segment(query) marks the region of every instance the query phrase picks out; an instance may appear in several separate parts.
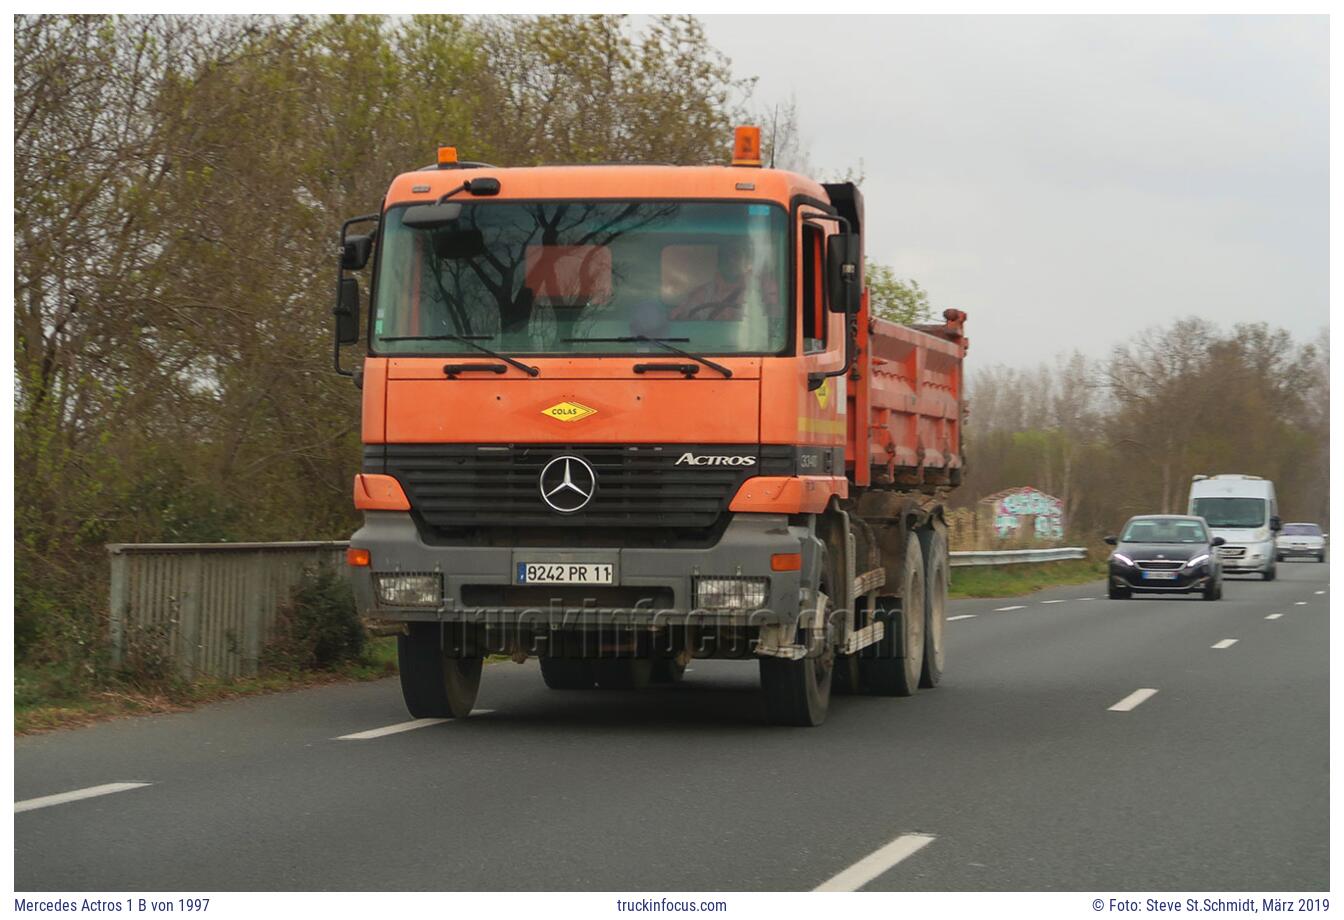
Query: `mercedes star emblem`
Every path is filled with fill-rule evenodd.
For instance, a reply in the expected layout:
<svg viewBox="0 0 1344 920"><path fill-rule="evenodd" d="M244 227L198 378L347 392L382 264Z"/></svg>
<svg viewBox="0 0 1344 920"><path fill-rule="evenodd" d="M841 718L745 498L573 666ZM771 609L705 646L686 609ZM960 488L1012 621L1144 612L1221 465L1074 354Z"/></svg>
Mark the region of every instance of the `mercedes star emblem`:
<svg viewBox="0 0 1344 920"><path fill-rule="evenodd" d="M549 461L542 469L539 479L540 494L543 500L554 511L564 514L580 511L589 504L596 491L596 475L591 466L581 458L574 456L558 456Z"/></svg>

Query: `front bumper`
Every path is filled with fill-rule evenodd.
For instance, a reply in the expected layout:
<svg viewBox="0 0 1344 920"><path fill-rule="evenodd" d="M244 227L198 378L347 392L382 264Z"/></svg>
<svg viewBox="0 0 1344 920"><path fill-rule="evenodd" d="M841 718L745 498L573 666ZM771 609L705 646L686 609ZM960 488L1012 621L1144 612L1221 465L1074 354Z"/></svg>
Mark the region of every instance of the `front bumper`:
<svg viewBox="0 0 1344 920"><path fill-rule="evenodd" d="M1273 543L1243 545L1229 544L1219 548L1219 557L1224 572L1229 574L1246 573L1262 573L1271 570L1276 559L1276 550ZM1233 556L1226 553L1241 550L1241 555Z"/></svg>
<svg viewBox="0 0 1344 920"><path fill-rule="evenodd" d="M1315 559L1325 554L1325 546L1280 546L1277 551L1278 555L1284 558L1303 557Z"/></svg>
<svg viewBox="0 0 1344 920"><path fill-rule="evenodd" d="M351 537L351 546L369 550L372 565L351 571L359 614L371 623L432 622L520 628L536 632L578 628L692 626L743 627L796 622L805 602L801 589L815 584L821 544L804 526L790 524L786 515L735 514L716 545L705 548L659 548L621 547L565 549L518 546L444 546L425 543L408 512L368 511L364 526ZM765 603L755 610L698 609L694 605L694 580L701 577L757 577L767 579ZM613 573L611 586L519 586L518 565L528 563L583 563L611 565ZM374 590L373 577L393 573L438 574L442 580L442 603L437 606L399 607L381 603ZM803 560L800 571L772 571L772 555L798 553Z"/></svg>
<svg viewBox="0 0 1344 920"><path fill-rule="evenodd" d="M1112 566L1110 572L1110 580L1112 585L1134 591L1143 591L1157 593L1182 593L1203 590L1213 577L1212 571L1207 565L1193 570L1176 570L1174 579L1144 579L1142 570Z"/></svg>

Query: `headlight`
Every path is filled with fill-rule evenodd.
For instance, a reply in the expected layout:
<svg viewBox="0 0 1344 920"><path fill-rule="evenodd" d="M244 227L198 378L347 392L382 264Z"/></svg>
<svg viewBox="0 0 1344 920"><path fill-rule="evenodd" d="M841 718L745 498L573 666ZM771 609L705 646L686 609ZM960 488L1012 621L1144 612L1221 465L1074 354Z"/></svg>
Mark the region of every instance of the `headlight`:
<svg viewBox="0 0 1344 920"><path fill-rule="evenodd" d="M696 607L708 610L756 611L764 607L768 584L768 578L732 576L707 576L696 578L694 582L694 602Z"/></svg>
<svg viewBox="0 0 1344 920"><path fill-rule="evenodd" d="M1117 552L1118 553L1113 553L1111 558L1113 561L1117 561L1125 565L1132 567L1134 564L1132 559L1125 555Z"/></svg>
<svg viewBox="0 0 1344 920"><path fill-rule="evenodd" d="M1211 556L1207 553L1206 553L1195 556L1187 561L1186 566L1192 569L1201 564L1208 561Z"/></svg>
<svg viewBox="0 0 1344 920"><path fill-rule="evenodd" d="M375 574L374 581L379 601L382 605L404 607L438 607L442 600L442 574L434 574Z"/></svg>

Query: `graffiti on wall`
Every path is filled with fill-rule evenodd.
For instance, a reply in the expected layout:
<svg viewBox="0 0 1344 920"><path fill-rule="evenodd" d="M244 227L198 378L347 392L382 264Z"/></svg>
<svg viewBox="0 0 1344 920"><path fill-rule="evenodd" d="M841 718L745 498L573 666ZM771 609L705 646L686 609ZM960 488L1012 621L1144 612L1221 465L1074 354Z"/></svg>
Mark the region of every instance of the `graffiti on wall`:
<svg viewBox="0 0 1344 920"><path fill-rule="evenodd" d="M1063 505L1059 499L1029 487L1024 487L999 493L983 501L993 504L993 526L995 534L999 539L1009 539L1016 536L1026 536L1022 532L1024 526L1031 526L1033 538L1044 540L1062 539L1064 535Z"/></svg>

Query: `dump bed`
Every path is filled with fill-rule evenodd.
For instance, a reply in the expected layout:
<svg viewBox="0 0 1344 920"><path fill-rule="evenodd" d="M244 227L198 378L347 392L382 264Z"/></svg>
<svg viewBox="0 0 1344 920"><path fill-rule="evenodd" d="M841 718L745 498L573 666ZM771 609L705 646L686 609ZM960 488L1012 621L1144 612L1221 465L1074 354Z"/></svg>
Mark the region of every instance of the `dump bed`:
<svg viewBox="0 0 1344 920"><path fill-rule="evenodd" d="M961 439L963 379L963 360L969 343L962 332L966 314L957 310L944 311L945 324L905 326L869 315L866 303L859 322L857 378L853 385L847 453L855 485L911 487L959 485L963 463Z"/></svg>

